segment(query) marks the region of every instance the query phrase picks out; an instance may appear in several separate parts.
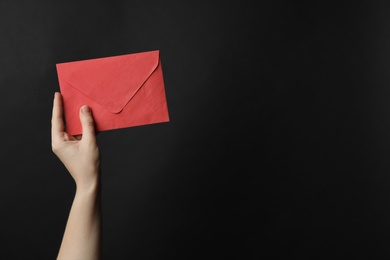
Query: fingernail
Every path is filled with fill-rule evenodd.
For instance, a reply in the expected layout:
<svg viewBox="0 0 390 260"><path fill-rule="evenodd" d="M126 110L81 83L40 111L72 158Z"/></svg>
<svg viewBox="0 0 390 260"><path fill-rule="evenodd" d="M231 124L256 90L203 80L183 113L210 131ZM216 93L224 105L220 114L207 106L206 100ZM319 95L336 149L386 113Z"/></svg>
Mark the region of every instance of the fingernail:
<svg viewBox="0 0 390 260"><path fill-rule="evenodd" d="M84 113L90 113L90 108L86 105L85 105L81 108L81 112Z"/></svg>

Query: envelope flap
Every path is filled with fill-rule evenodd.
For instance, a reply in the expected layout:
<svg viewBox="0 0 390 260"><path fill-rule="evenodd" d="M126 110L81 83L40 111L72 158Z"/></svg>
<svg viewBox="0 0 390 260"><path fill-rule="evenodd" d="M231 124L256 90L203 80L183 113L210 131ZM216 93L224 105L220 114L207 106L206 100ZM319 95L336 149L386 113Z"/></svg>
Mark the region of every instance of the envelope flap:
<svg viewBox="0 0 390 260"><path fill-rule="evenodd" d="M153 51L131 54L100 58L78 61L62 63L57 64L57 68L60 79L66 82L108 110L113 113L119 113L135 94L143 84L157 68L159 60L159 51Z"/></svg>

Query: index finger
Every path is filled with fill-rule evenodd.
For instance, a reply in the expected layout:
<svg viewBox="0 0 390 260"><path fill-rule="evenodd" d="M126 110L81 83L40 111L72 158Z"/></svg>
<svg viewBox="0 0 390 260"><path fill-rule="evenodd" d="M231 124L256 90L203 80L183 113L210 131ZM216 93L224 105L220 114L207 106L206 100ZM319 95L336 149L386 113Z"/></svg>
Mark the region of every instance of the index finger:
<svg viewBox="0 0 390 260"><path fill-rule="evenodd" d="M55 92L53 104L52 115L52 122L51 120L52 126L52 135L53 137L58 136L62 134L64 130L64 124L62 116L63 114L63 107L61 94L59 92Z"/></svg>

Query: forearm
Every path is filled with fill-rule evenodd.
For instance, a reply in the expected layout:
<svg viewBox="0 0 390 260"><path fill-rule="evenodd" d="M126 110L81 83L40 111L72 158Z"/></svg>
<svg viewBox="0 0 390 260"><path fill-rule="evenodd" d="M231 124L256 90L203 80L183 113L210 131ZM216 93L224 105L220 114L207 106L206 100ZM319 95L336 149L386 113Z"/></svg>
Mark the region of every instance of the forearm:
<svg viewBox="0 0 390 260"><path fill-rule="evenodd" d="M101 249L101 213L100 190L100 183L98 179L97 181L87 186L76 187L76 192L69 215L59 253L57 259L60 260L64 259L65 260L71 259L72 260L97 260L101 257L100 247Z"/></svg>

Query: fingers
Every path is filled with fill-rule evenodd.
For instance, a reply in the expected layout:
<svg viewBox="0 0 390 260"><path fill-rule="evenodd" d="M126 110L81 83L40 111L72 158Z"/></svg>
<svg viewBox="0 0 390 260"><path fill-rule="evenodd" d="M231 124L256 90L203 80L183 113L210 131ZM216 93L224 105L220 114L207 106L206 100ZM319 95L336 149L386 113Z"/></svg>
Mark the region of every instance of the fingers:
<svg viewBox="0 0 390 260"><path fill-rule="evenodd" d="M54 138L59 136L63 134L64 128L64 124L62 116L63 115L62 98L60 93L59 92L55 92L53 104L52 115L52 137Z"/></svg>
<svg viewBox="0 0 390 260"><path fill-rule="evenodd" d="M63 136L64 132L63 111L63 106L62 97L60 92L55 92L53 104L52 115L52 139L55 139L59 137ZM83 132L82 139L95 140L96 136L95 132L94 123L91 110L88 106L85 105L80 108L80 119L82 127Z"/></svg>
<svg viewBox="0 0 390 260"><path fill-rule="evenodd" d="M87 141L94 141L96 137L95 132L94 122L91 110L87 105L85 105L80 108L80 119L82 127L82 133L83 131L82 138L83 140L87 139Z"/></svg>

